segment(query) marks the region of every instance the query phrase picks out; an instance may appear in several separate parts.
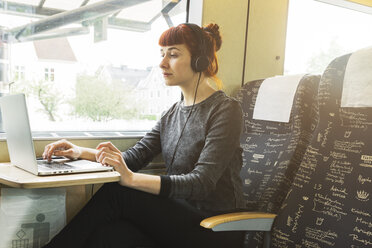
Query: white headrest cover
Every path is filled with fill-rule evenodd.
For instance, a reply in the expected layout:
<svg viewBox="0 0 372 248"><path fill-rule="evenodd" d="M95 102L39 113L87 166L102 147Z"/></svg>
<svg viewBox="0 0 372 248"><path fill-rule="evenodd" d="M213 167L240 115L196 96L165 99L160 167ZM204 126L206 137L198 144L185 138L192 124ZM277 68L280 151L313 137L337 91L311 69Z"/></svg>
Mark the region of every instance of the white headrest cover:
<svg viewBox="0 0 372 248"><path fill-rule="evenodd" d="M343 86L342 96L341 101L341 107L372 107L372 46L364 49L356 51L350 57L347 64L345 71Z"/></svg>
<svg viewBox="0 0 372 248"><path fill-rule="evenodd" d="M297 75L279 76L271 78L265 79L262 83L260 87L258 92L254 110L253 115L253 119L273 121L280 122L289 122L295 93L296 93L297 87L302 78L303 78L304 74L299 74Z"/></svg>

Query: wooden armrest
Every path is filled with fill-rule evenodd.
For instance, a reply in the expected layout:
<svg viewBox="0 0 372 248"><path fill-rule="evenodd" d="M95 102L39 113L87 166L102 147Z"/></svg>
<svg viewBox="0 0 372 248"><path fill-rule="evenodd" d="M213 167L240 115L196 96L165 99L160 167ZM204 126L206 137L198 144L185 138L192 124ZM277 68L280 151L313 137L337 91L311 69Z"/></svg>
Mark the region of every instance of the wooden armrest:
<svg viewBox="0 0 372 248"><path fill-rule="evenodd" d="M214 231L227 231L233 230L256 231L270 231L273 222L276 216L277 215L269 213L253 212L237 212L235 213L229 213L211 217L203 220L200 225L206 228L212 229Z"/></svg>

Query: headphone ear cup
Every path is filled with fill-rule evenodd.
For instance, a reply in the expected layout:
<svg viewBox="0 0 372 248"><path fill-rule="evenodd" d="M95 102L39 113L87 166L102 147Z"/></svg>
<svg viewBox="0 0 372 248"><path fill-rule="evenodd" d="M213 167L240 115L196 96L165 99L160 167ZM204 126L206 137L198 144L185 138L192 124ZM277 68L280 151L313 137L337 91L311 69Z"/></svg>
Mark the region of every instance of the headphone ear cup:
<svg viewBox="0 0 372 248"><path fill-rule="evenodd" d="M192 60L192 64L191 65L192 69L196 72L202 72L208 68L209 64L209 60L207 56L199 56Z"/></svg>

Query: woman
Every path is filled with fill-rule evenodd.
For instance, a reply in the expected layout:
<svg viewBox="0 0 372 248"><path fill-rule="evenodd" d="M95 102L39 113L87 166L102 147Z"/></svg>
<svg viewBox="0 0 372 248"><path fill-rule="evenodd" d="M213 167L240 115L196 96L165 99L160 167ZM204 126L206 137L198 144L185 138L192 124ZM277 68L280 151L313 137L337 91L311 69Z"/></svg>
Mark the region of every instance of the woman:
<svg viewBox="0 0 372 248"><path fill-rule="evenodd" d="M242 113L239 103L226 95L220 90L216 91L208 82L213 79L220 86L220 82L217 78L218 64L216 54L222 44L218 25L210 24L204 28L191 24L181 24L164 31L159 41L162 60L160 64L166 84L170 86L180 86L184 99L176 103L164 113L153 129L148 133L133 147L122 153L110 142L100 143L96 149L79 147L65 140L59 141L46 146L43 157L48 160L53 155L87 159L111 166L121 174L119 183L105 184L75 218L46 246L49 247L240 247L243 242L243 232L216 232L200 227L199 223L202 219L217 214L244 208L242 185L239 175L242 164L242 156L239 140L242 127ZM157 176L135 173L145 166L159 153L163 155L168 175Z"/></svg>

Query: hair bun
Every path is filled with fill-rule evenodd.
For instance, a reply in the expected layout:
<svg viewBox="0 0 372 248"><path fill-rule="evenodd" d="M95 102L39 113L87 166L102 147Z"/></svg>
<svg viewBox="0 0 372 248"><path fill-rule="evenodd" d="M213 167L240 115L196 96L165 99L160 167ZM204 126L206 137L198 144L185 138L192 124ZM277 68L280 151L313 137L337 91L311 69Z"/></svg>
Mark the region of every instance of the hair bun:
<svg viewBox="0 0 372 248"><path fill-rule="evenodd" d="M222 43L222 39L220 34L219 27L218 25L214 23L211 23L204 27L203 26L203 30L208 34L213 37L214 41L215 39L216 50L217 52L220 48Z"/></svg>

